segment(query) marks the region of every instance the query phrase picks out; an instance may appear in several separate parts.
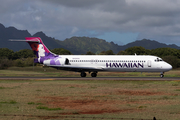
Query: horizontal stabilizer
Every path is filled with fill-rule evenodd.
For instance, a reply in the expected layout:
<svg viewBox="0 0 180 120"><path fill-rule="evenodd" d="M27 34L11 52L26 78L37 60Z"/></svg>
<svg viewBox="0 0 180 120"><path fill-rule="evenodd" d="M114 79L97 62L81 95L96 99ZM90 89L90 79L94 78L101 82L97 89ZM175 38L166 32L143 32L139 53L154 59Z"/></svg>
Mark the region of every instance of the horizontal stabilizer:
<svg viewBox="0 0 180 120"><path fill-rule="evenodd" d="M23 40L13 39L9 39L9 41L13 41L24 42L33 42L40 43L40 41L35 39L33 40Z"/></svg>

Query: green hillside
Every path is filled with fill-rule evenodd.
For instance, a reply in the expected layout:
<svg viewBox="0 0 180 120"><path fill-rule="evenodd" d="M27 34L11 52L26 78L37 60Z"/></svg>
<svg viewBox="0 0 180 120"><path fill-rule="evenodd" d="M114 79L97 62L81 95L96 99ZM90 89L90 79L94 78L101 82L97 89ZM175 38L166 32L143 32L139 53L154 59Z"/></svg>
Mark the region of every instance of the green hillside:
<svg viewBox="0 0 180 120"><path fill-rule="evenodd" d="M114 42L107 42L104 40L96 38L82 37L71 37L73 38L66 39L63 41L58 41L59 44L65 47L73 53L73 52L77 52L77 54L80 50L82 55L83 54L84 54L88 52L89 51L93 52L94 53L98 53L102 51L113 50L115 54L116 52L117 54L119 46L118 45L113 43Z"/></svg>
<svg viewBox="0 0 180 120"><path fill-rule="evenodd" d="M0 22L0 48L6 48L10 49L14 51L18 51L24 49L31 49L27 43L25 42L10 42L9 39L25 39L25 37L40 37L43 41L46 46L50 49L58 48L62 48L68 50L73 54L77 54L77 55L81 54L85 54L89 51L90 51L97 54L98 53L105 51L111 50L116 54L120 51L124 50L131 47L137 46L141 46L145 48L146 49L150 49L148 50L159 48L167 48L167 47L171 48L180 49L177 45L173 44L174 45L167 45L163 43L160 43L154 40L150 40L146 39L140 40L135 41L122 46L115 44L112 42L106 42L105 40L96 38L82 37L72 37L61 41L45 35L43 32L37 32L36 34L32 35L26 30L19 30L14 27L7 27L7 28L2 24ZM122 39L120 38L119 38L120 40Z"/></svg>

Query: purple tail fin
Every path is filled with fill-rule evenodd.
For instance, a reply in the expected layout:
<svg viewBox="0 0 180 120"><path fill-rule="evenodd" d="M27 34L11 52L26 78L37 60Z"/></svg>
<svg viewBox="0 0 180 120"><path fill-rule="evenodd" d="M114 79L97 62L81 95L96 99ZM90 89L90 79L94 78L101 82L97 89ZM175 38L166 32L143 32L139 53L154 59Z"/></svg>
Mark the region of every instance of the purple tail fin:
<svg viewBox="0 0 180 120"><path fill-rule="evenodd" d="M37 59L34 59L34 62L43 64L43 61L51 58L54 58L56 55L50 52L46 46L45 46L40 37L26 37L26 42L28 42L34 52L37 57Z"/></svg>

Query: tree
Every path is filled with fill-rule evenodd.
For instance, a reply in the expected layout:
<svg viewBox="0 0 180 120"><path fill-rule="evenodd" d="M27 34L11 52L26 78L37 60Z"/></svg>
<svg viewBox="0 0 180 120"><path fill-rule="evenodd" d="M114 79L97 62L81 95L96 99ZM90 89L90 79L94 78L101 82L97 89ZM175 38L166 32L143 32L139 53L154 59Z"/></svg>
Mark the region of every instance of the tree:
<svg viewBox="0 0 180 120"><path fill-rule="evenodd" d="M105 52L106 51L103 51L98 54L100 55L106 55Z"/></svg>
<svg viewBox="0 0 180 120"><path fill-rule="evenodd" d="M180 50L172 48L159 48L151 50L151 54L154 55L161 57L168 56L175 56L179 58L180 58Z"/></svg>
<svg viewBox="0 0 180 120"><path fill-rule="evenodd" d="M104 53L107 55L114 55L114 54L112 50L108 50Z"/></svg>
<svg viewBox="0 0 180 120"><path fill-rule="evenodd" d="M108 51L103 51L100 53L98 54L101 55L114 55L113 51L111 50L106 50Z"/></svg>
<svg viewBox="0 0 180 120"><path fill-rule="evenodd" d="M4 59L0 59L0 69L5 69L11 66L12 66L12 60L10 60L6 58Z"/></svg>
<svg viewBox="0 0 180 120"><path fill-rule="evenodd" d="M65 49L61 48L54 48L56 49L52 49L51 52L52 52L59 55L71 55L71 52Z"/></svg>
<svg viewBox="0 0 180 120"><path fill-rule="evenodd" d="M163 59L163 60L172 65L173 68L177 68L180 67L180 60L175 56L165 56L161 58Z"/></svg>
<svg viewBox="0 0 180 120"><path fill-rule="evenodd" d="M96 54L90 51L89 51L85 54L88 55L94 55Z"/></svg>
<svg viewBox="0 0 180 120"><path fill-rule="evenodd" d="M145 55L150 54L150 52L149 54L150 50L147 50L143 47L139 46L136 46L128 48L124 51L126 52L130 55L134 55L136 53L138 55Z"/></svg>
<svg viewBox="0 0 180 120"><path fill-rule="evenodd" d="M120 51L116 54L119 55L127 55L129 54L125 51Z"/></svg>
<svg viewBox="0 0 180 120"><path fill-rule="evenodd" d="M14 51L7 48L0 48L0 58L5 58L12 59L13 53L14 55Z"/></svg>
<svg viewBox="0 0 180 120"><path fill-rule="evenodd" d="M28 49L25 49L18 51L13 54L13 59L18 59L23 58L34 57L34 54L32 50Z"/></svg>

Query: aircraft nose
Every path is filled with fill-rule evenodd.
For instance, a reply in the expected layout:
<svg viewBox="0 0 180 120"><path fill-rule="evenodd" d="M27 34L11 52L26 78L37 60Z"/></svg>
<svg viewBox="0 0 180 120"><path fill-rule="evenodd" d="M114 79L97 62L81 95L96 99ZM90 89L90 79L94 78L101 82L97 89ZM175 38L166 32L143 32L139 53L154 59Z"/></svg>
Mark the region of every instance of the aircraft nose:
<svg viewBox="0 0 180 120"><path fill-rule="evenodd" d="M169 64L167 62L165 67L167 70L171 70L172 68L173 67Z"/></svg>

